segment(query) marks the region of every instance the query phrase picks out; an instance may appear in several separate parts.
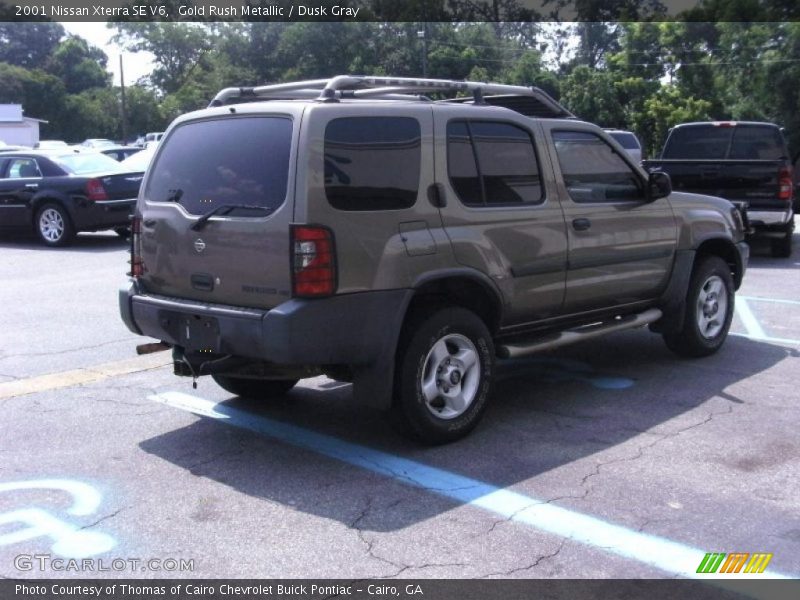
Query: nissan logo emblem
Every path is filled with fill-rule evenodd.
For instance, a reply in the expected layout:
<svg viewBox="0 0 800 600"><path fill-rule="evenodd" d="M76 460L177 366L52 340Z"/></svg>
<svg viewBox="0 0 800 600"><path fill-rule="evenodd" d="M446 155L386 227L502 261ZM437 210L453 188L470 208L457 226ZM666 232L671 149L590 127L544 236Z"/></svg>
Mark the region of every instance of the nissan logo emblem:
<svg viewBox="0 0 800 600"><path fill-rule="evenodd" d="M202 239L198 238L194 243L194 249L195 249L197 253L202 253L206 247L205 243Z"/></svg>

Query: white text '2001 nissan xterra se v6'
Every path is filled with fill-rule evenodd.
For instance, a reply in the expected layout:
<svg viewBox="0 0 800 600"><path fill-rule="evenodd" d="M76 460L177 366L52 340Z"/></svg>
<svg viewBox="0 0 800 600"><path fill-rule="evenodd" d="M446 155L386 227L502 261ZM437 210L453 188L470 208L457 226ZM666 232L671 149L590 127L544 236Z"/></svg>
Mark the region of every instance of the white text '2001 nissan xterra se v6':
<svg viewBox="0 0 800 600"><path fill-rule="evenodd" d="M645 172L599 127L579 120L538 88L426 79L340 76L330 79L221 91L208 109L181 116L168 129L142 185L132 225L130 282L120 291L120 314L131 331L160 340L172 348L175 374L190 377L209 375L232 395L265 398L286 394L299 379L321 375L352 383L356 399L385 410L402 430L430 444L461 438L476 426L491 396L497 358L517 357L611 332L648 325L679 355L699 357L716 352L727 338L737 290L749 261L741 214L729 201L673 191L667 174ZM433 101L424 94L464 95L453 100Z"/></svg>

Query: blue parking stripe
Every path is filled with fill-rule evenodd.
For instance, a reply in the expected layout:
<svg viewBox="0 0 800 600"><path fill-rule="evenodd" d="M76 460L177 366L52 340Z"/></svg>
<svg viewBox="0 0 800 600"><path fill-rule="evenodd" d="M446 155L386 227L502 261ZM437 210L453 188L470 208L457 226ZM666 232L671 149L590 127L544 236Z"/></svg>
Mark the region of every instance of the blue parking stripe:
<svg viewBox="0 0 800 600"><path fill-rule="evenodd" d="M705 551L663 538L646 534L522 494L448 471L296 426L246 412L234 407L179 392L166 392L149 397L155 401L201 416L219 420L393 479L397 481L450 499L459 503L481 508L501 517L629 559L637 561L671 574L687 577L699 577L695 569L705 555ZM775 572L766 572L759 577L788 578Z"/></svg>

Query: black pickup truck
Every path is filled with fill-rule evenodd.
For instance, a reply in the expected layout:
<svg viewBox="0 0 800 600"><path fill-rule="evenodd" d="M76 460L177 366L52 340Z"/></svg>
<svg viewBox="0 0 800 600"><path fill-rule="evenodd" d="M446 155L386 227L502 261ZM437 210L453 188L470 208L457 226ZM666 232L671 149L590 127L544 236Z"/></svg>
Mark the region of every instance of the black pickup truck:
<svg viewBox="0 0 800 600"><path fill-rule="evenodd" d="M662 171L670 175L675 190L721 197L745 205L751 230L754 234L771 238L772 255L776 257L790 257L792 249L792 236L794 229L794 193L792 165L782 131L778 126L770 123L735 121L717 121L680 124L673 128L667 138L660 159L643 161L643 166L649 171Z"/></svg>
<svg viewBox="0 0 800 600"><path fill-rule="evenodd" d="M62 149L58 151L28 150L0 152L0 230L34 230L42 242L49 246L61 246L69 243L77 232L113 229L120 235L125 235L143 176L142 172L131 173L113 159L95 152L88 153Z"/></svg>

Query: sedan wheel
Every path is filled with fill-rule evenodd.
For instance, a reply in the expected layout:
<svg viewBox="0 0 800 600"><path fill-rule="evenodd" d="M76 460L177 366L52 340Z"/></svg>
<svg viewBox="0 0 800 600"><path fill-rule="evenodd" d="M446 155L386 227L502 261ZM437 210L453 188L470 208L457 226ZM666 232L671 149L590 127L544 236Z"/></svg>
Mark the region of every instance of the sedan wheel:
<svg viewBox="0 0 800 600"><path fill-rule="evenodd" d="M37 233L42 242L50 246L59 246L64 245L72 239L74 232L69 217L63 208L54 204L46 204L39 212L36 219L36 227Z"/></svg>

